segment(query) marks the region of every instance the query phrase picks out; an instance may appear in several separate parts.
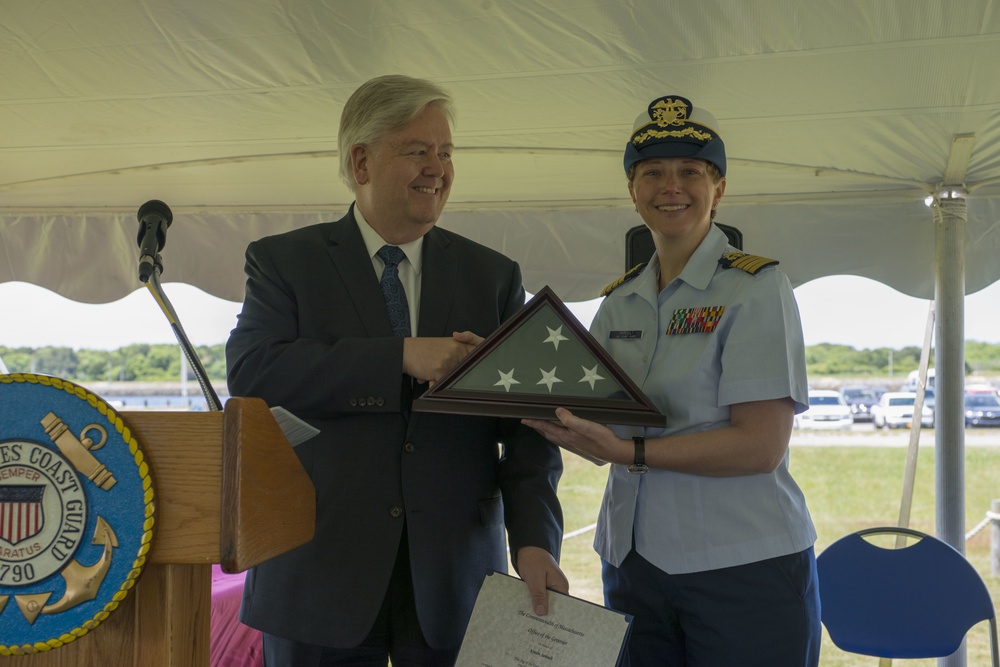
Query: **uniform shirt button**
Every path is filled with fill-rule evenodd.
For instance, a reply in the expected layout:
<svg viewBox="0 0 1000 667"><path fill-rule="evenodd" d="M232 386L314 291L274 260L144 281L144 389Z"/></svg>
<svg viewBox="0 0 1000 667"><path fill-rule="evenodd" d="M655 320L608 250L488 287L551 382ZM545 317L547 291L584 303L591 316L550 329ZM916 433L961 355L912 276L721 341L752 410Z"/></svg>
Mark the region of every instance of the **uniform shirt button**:
<svg viewBox="0 0 1000 667"><path fill-rule="evenodd" d="M404 451L408 453L413 453L411 452L415 451L415 447L411 442L407 442L404 446Z"/></svg>
<svg viewBox="0 0 1000 667"><path fill-rule="evenodd" d="M391 517L395 518L399 518L403 513L403 509L398 506L392 506L389 511Z"/></svg>

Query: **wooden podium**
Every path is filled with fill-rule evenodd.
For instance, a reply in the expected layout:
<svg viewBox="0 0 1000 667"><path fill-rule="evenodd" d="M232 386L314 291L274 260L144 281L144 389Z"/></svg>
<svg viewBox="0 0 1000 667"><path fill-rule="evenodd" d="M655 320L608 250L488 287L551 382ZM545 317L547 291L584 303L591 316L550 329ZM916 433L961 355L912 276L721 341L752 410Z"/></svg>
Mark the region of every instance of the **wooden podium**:
<svg viewBox="0 0 1000 667"><path fill-rule="evenodd" d="M38 667L209 667L212 563L221 563L224 572L238 573L312 539L315 523L315 494L313 485L264 401L252 398L229 398L223 412L121 412L147 457L153 479L155 498L155 522L150 556L137 582L117 610L87 635L56 649L23 656L0 657L2 665Z"/></svg>

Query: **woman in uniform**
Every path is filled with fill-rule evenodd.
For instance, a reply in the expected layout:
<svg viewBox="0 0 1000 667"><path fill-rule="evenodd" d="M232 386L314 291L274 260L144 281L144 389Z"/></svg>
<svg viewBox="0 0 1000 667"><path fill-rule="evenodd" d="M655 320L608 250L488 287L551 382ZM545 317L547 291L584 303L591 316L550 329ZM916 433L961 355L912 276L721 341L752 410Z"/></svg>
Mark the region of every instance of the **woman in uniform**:
<svg viewBox="0 0 1000 667"><path fill-rule="evenodd" d="M634 616L628 651L631 666L817 666L821 636L820 607L813 545L816 535L803 495L789 472L789 444L794 415L808 408L802 328L791 285L774 261L740 253L712 221L726 188L726 151L714 117L682 96L668 95L653 100L636 120L623 157L629 193L656 246L655 255L608 288L590 331L666 417L666 428L606 426L576 417L568 409L557 409L558 421L524 420L562 448L612 463L598 522L595 547L602 559L606 606Z"/></svg>

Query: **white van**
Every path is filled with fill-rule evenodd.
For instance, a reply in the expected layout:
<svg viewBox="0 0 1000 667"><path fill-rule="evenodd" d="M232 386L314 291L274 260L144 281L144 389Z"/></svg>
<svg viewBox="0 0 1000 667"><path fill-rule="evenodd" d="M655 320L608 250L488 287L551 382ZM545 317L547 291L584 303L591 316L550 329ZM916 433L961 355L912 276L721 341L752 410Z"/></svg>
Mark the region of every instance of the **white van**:
<svg viewBox="0 0 1000 667"><path fill-rule="evenodd" d="M918 378L919 374L919 370L914 370L909 373L903 391L916 391ZM935 369L930 367L927 371L926 384L925 389L933 392L935 388Z"/></svg>

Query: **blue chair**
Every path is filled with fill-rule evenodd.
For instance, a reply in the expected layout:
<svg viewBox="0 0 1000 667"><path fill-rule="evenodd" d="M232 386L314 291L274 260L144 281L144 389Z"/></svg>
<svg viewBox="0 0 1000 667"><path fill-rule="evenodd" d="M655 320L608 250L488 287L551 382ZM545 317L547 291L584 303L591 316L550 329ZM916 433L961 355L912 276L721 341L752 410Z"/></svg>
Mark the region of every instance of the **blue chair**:
<svg viewBox="0 0 1000 667"><path fill-rule="evenodd" d="M825 549L817 558L823 622L834 644L845 651L886 658L927 658L948 656L955 652L970 629L983 620L989 620L992 665L999 667L996 613L988 589L979 574L961 553L945 542L916 530L893 527L877 527L863 530L844 536ZM919 540L901 548L885 548L871 543L864 537L879 534L902 535Z"/></svg>

